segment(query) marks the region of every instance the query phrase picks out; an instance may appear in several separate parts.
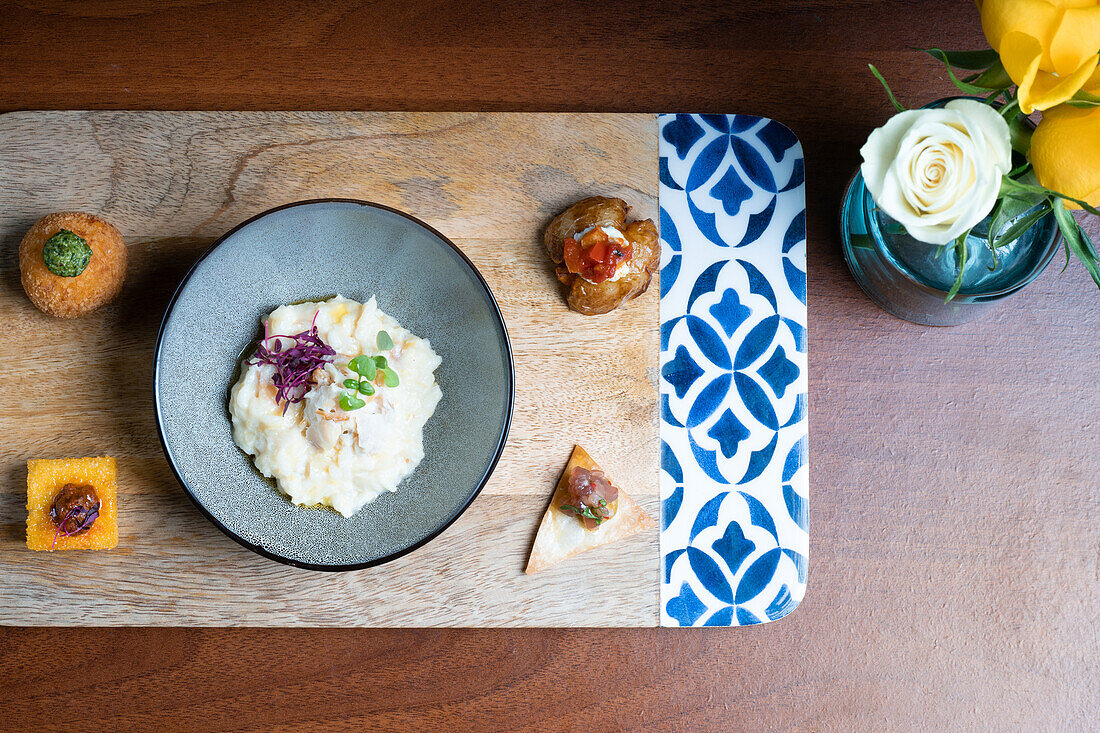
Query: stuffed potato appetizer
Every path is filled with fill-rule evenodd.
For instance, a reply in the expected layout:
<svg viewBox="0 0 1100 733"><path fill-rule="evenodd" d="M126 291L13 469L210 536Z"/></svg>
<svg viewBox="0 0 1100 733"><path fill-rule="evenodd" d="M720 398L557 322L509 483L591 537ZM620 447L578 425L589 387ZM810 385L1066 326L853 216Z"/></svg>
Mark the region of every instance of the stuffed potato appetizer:
<svg viewBox="0 0 1100 733"><path fill-rule="evenodd" d="M568 289L566 300L571 309L586 315L603 314L615 309L624 302L645 292L658 266L660 251L657 229L650 219L625 224L629 207L619 198L592 197L577 202L553 219L544 234L544 244L556 267L556 276Z"/></svg>

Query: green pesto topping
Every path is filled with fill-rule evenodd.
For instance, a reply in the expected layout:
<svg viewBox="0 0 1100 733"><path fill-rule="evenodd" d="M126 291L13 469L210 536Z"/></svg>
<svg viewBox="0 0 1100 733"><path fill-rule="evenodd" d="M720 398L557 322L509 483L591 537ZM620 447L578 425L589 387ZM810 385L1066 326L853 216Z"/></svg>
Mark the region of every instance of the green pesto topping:
<svg viewBox="0 0 1100 733"><path fill-rule="evenodd" d="M45 263L50 272L56 275L64 277L77 277L84 271L91 259L92 251L85 239L71 231L62 229L45 243L42 255Z"/></svg>

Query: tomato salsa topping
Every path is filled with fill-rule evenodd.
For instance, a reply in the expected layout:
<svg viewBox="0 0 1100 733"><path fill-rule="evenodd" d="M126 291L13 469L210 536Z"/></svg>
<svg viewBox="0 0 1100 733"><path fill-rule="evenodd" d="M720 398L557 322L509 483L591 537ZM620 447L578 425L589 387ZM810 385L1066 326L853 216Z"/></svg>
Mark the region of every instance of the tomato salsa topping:
<svg viewBox="0 0 1100 733"><path fill-rule="evenodd" d="M563 503L559 508L564 512L577 516L584 524L586 529L594 529L616 514L618 490L610 484L603 472L599 470L590 471L580 466L575 466L569 478L568 487L568 503Z"/></svg>
<svg viewBox="0 0 1100 733"><path fill-rule="evenodd" d="M564 260L568 271L577 274L594 283L600 283L612 278L621 263L633 257L633 246L627 242L610 238L603 228L597 227L585 233L579 241L575 238L569 238L564 241Z"/></svg>

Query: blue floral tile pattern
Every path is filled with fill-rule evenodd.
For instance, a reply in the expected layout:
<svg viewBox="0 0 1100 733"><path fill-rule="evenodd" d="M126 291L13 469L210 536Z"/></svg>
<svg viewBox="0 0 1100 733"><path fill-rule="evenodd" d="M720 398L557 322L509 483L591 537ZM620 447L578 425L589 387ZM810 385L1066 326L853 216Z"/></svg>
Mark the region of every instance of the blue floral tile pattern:
<svg viewBox="0 0 1100 733"><path fill-rule="evenodd" d="M763 623L781 618L796 607L805 593L808 564L807 497L807 341L804 165L801 144L789 129L774 121L753 116L668 114L659 116L659 194L662 247L660 282L661 497L662 501L660 621L662 626L733 626Z"/></svg>

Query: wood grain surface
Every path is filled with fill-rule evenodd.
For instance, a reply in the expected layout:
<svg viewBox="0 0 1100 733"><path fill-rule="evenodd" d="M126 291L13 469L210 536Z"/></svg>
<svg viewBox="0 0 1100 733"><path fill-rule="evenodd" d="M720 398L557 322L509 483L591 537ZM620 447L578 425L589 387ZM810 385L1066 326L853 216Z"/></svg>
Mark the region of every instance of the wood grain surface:
<svg viewBox="0 0 1100 733"><path fill-rule="evenodd" d="M2 629L3 728L60 730L58 707L78 705L108 730L321 730L655 730L664 731L1093 730L1100 711L1100 400L1095 385L1100 298L1081 266L1057 264L997 312L968 326L937 330L897 321L876 308L853 283L840 254L836 212L865 135L892 112L865 64L876 63L905 104L914 105L952 93L941 67L908 47L978 48L984 45L973 4L946 0L916 3L826 0L750 3L451 4L430 2L286 5L191 0L7 4L0 17L0 109L72 108L744 111L776 117L799 134L807 155L811 399L811 580L805 601L791 616L759 628L720 630L480 630ZM568 697L577 679L595 680L607 696ZM33 660L64 658L64 671Z"/></svg>
<svg viewBox="0 0 1100 733"><path fill-rule="evenodd" d="M657 515L657 289L604 317L584 317L567 309L541 240L551 218L575 200L596 194L621 196L635 207L631 217L656 219L657 131L653 114L170 112L93 112L15 112L0 117L0 227L5 287L0 306L13 335L0 343L0 359L10 367L12 388L0 394L0 471L12 479L0 487L0 623L129 625L488 626L656 626L659 560L654 527L598 553L599 575L562 565L530 577L522 574L536 528L575 442L586 446L624 489ZM150 379L159 317L186 266L220 234L260 212L292 201L326 197L366 199L407 211L452 239L485 275L508 324L517 378L511 437L492 477L471 509L437 540L393 563L342 576L292 569L252 554L215 529L188 501L171 473L156 435ZM28 225L47 212L69 210L96 211L126 236L132 271L120 299L88 318L67 321L40 314L20 291L14 254ZM29 553L23 541L25 489L17 479L28 458L104 454L119 459L120 548L105 553ZM447 308L426 295L425 308ZM70 390L76 372L83 388ZM30 384L40 393L28 404Z"/></svg>

